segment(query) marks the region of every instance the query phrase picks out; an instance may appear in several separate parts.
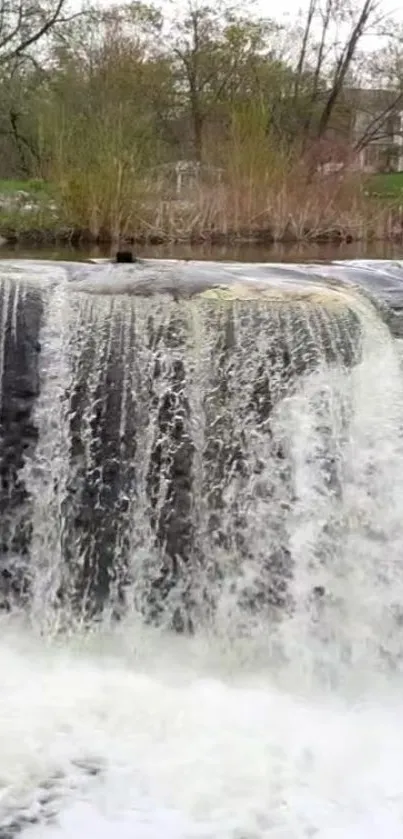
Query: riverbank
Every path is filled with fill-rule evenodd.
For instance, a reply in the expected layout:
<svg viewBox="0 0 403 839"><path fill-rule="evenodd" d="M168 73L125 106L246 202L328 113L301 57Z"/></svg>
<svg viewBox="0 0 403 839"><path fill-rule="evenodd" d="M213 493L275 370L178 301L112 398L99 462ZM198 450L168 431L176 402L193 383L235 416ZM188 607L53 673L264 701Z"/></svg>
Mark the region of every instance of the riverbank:
<svg viewBox="0 0 403 839"><path fill-rule="evenodd" d="M269 246L280 244L317 243L358 243L380 241L403 242L403 201L397 191L394 195L371 192L363 183L332 177L313 184L283 184L280 190L243 188L239 185L219 184L214 187L199 186L184 196L171 195L155 184L132 199L115 196L114 200L102 203L99 196L86 196L86 203L73 204L69 192L61 192L41 181L19 182L0 182L0 241L3 245L40 246L61 245L74 246L113 245L119 242L137 246L182 244L238 247L242 245Z"/></svg>

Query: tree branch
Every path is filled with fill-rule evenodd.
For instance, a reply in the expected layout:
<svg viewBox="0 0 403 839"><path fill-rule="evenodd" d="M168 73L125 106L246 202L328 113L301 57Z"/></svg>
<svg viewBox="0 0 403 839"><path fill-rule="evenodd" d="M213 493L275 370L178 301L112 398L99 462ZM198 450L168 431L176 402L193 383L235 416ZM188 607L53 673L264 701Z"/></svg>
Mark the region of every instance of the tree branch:
<svg viewBox="0 0 403 839"><path fill-rule="evenodd" d="M49 9L45 9L40 2L35 2L31 5L27 5L27 0L0 0L0 64L4 64L25 55L30 48L48 34L56 24L68 22L82 13L75 13L69 16L63 16L62 12L66 7L69 0L56 0Z"/></svg>

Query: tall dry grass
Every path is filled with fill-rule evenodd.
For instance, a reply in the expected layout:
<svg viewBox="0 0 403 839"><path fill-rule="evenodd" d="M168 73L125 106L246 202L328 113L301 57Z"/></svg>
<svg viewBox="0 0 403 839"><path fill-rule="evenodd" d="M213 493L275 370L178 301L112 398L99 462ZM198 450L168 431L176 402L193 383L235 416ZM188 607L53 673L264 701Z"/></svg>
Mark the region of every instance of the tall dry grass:
<svg viewBox="0 0 403 839"><path fill-rule="evenodd" d="M201 185L194 188L185 201L161 200L156 193L151 206L144 206L136 228L132 231L138 238L154 236L169 240L218 241L225 238L265 242L288 242L330 240L363 240L389 238L399 233L400 215L397 210L364 197L361 189L348 183L348 177L342 183L334 178L329 178L322 183L313 183L308 188L297 173L285 178L278 188L268 188L263 193L253 181L228 184L224 182L214 187Z"/></svg>
<svg viewBox="0 0 403 839"><path fill-rule="evenodd" d="M204 171L209 177L200 176L178 194L163 165L164 153L156 139L143 130L134 136L127 129L127 116L118 110L94 122L83 120L67 125L59 122L55 131L49 173L58 190L64 224L80 229L95 240L148 239L156 238L169 241L215 241L226 238L273 242L316 240L363 240L394 235L400 222L395 208L366 196L361 178L350 172L309 178L298 154L286 154L273 130L268 130L267 114L260 107L252 106L233 113L225 139L207 148Z"/></svg>

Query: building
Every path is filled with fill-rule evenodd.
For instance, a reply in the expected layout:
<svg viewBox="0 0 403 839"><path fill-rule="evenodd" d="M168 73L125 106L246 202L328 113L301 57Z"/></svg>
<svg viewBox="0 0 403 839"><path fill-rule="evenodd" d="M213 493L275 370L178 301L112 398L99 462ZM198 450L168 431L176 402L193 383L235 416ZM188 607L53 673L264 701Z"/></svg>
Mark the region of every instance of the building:
<svg viewBox="0 0 403 839"><path fill-rule="evenodd" d="M343 92L343 105L350 114L350 140L353 152L352 165L361 171L368 172L380 172L403 171L403 95L395 91L378 89L349 88Z"/></svg>

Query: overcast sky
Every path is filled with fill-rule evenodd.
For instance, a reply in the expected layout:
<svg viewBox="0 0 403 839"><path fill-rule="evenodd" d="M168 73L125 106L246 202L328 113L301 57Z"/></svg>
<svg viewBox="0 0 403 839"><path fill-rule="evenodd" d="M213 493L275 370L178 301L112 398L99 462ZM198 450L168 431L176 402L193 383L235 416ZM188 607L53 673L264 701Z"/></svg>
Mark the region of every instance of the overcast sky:
<svg viewBox="0 0 403 839"><path fill-rule="evenodd" d="M261 14L268 17L279 17L282 13L291 14L296 14L302 8L306 8L308 4L308 0L282 0L278 3L272 2L272 0L255 0L254 4ZM397 0L380 0L380 6L387 14L392 13L403 19L403 4ZM117 4L121 0L98 0L99 4L104 6ZM175 0L174 4L181 8L186 8L186 0ZM164 7L164 0L158 0L158 5ZM210 0L212 6L215 0Z"/></svg>
<svg viewBox="0 0 403 839"><path fill-rule="evenodd" d="M300 0L283 0L277 5L280 8L288 13L296 13L299 9L307 7L308 3ZM402 3L397 0L381 0L380 7L387 13L394 13L402 18L403 14ZM272 16L277 4L270 3L270 0L260 0L259 6L267 16Z"/></svg>
<svg viewBox="0 0 403 839"><path fill-rule="evenodd" d="M309 0L280 0L276 3L271 0L252 0L251 6L246 2L244 8L245 14L250 9L262 16L281 20L285 18L290 22L298 13L307 9ZM379 10L386 16L391 16L403 26L403 0L379 0ZM179 10L186 10L187 0L144 0L144 2L154 3L167 13L169 19L175 19L175 7ZM368 35L361 45L361 49L372 51L381 46L378 39ZM126 0L94 0L103 6L117 5ZM214 5L215 0L198 0L198 2ZM228 0L229 4L233 2L242 8L241 0ZM358 7L363 0L354 0ZM73 0L73 4L79 4L81 0Z"/></svg>

